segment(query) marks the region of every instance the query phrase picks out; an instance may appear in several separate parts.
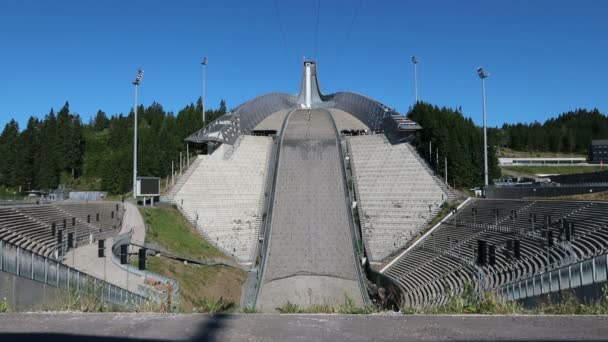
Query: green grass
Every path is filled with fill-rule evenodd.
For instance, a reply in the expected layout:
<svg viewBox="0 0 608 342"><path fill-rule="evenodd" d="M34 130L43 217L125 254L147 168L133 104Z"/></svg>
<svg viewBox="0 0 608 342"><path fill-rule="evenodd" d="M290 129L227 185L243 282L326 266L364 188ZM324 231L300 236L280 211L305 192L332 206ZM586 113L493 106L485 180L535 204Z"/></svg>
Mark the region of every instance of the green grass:
<svg viewBox="0 0 608 342"><path fill-rule="evenodd" d="M570 195L551 197L545 197L544 199L568 200L589 201L608 201L608 191L603 191L601 192L588 193L584 194Z"/></svg>
<svg viewBox="0 0 608 342"><path fill-rule="evenodd" d="M427 225L427 228L431 228L435 225L445 217L452 211L457 209L458 207L463 201L459 200L455 200L457 201L447 201L444 203L439 211Z"/></svg>
<svg viewBox="0 0 608 342"><path fill-rule="evenodd" d="M565 291L561 293L559 302L555 303L551 303L548 296L537 306L528 310L518 303L504 300L492 291L484 293L481 297L476 294L472 285L467 282L462 293L451 296L446 305L424 308L418 308L404 307L401 311L408 314L422 313L425 314L534 314L541 315L545 314L562 315L603 315L608 314L608 284L602 288L602 295L595 301L588 303L582 303L573 295L571 291Z"/></svg>
<svg viewBox="0 0 608 342"><path fill-rule="evenodd" d="M18 193L15 189L3 187L0 186L0 200L17 200L24 199L22 198L25 197Z"/></svg>
<svg viewBox="0 0 608 342"><path fill-rule="evenodd" d="M599 166L516 166L502 167L504 169L520 173L531 174L571 174L592 172L597 171L604 170L608 170L607 166L603 168Z"/></svg>
<svg viewBox="0 0 608 342"><path fill-rule="evenodd" d="M0 313L4 313L9 311L9 306L8 301L6 297L3 297L0 301Z"/></svg>
<svg viewBox="0 0 608 342"><path fill-rule="evenodd" d="M581 157L585 159L586 155L574 153L551 152L529 151L519 151L513 150L509 148L498 148L497 153L498 157L523 158L581 158Z"/></svg>
<svg viewBox="0 0 608 342"><path fill-rule="evenodd" d="M411 308L407 307L402 309L402 312L407 313L442 314L513 314L524 313L525 309L516 302L508 302L499 297L493 292L486 292L481 297L476 294L472 283L466 283L462 293L456 295L452 295L445 305L425 308Z"/></svg>
<svg viewBox="0 0 608 342"><path fill-rule="evenodd" d="M242 285L246 278L245 272L239 269L217 266L202 266L184 263L163 257L148 257L147 269L155 273L161 274L178 281L180 285L180 309L184 312L227 312L235 310L240 299ZM212 258L227 258L216 248L200 236L178 210L172 207L160 207L156 208L139 208L147 225L146 242L159 244L173 254L197 260Z"/></svg>
<svg viewBox="0 0 608 342"><path fill-rule="evenodd" d="M178 255L195 259L201 259L219 257L223 257L223 254L216 248L200 236L178 210L172 207L161 207L157 208L140 208L148 229L146 235L146 242L154 242L159 244L174 253Z"/></svg>
<svg viewBox="0 0 608 342"><path fill-rule="evenodd" d="M344 303L339 305L318 304L314 304L307 307L303 307L288 301L287 303L280 307L275 308L278 312L286 314L318 313L333 314L368 314L378 312L377 308L373 306L369 306L361 307L356 305L351 298L345 295Z"/></svg>
<svg viewBox="0 0 608 342"><path fill-rule="evenodd" d="M60 176L60 184L62 184L68 188L79 191L98 191L102 190L101 181L103 180L99 177L91 177L83 176L73 179L70 173L63 172Z"/></svg>

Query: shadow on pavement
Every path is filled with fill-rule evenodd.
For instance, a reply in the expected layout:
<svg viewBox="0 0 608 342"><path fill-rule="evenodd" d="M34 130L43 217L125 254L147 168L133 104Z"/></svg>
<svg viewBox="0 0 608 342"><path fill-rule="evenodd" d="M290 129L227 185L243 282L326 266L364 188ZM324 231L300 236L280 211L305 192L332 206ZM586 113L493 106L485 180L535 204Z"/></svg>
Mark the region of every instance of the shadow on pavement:
<svg viewBox="0 0 608 342"><path fill-rule="evenodd" d="M35 341L54 342L65 342L88 341L98 342L102 341L119 342L125 341L150 342L155 342L171 340L175 341L184 340L175 337L167 339L163 338L141 338L137 330L124 332L132 335L132 337L112 336L98 336L86 334L54 333L0 333L0 342L16 341L23 342ZM212 342L221 340L218 336L220 332L226 325L226 321L230 319L230 315L226 314L216 314L209 317L201 322L201 326L194 336L186 341L207 341Z"/></svg>

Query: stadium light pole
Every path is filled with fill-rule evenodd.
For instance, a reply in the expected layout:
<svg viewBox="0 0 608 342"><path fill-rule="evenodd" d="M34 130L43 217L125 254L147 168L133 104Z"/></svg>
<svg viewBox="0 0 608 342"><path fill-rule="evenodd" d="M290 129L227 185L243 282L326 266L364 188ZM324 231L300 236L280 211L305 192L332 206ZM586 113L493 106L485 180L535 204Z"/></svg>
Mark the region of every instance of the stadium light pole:
<svg viewBox="0 0 608 342"><path fill-rule="evenodd" d="M133 146L134 144L133 167L133 198L136 199L137 197L136 186L137 188L137 149L138 151L137 144L137 131L138 121L137 117L138 93L138 87L141 83L143 76L143 70L139 69L135 79L132 83L134 86L134 141Z"/></svg>
<svg viewBox="0 0 608 342"><path fill-rule="evenodd" d="M202 97L201 101L202 107L202 112L203 128L205 125L206 116L205 111L205 104L206 84L206 67L208 63L208 59L205 55L201 63L202 67Z"/></svg>
<svg viewBox="0 0 608 342"><path fill-rule="evenodd" d="M488 177L488 153L487 132L486 109L485 80L490 74L485 71L482 66L477 69L478 75L482 82L482 97L483 119L483 127L484 149L484 184L486 188L489 184Z"/></svg>
<svg viewBox="0 0 608 342"><path fill-rule="evenodd" d="M415 99L415 104L418 103L418 94L417 75L417 68L418 60L416 56L411 56L411 60L414 66L414 81Z"/></svg>

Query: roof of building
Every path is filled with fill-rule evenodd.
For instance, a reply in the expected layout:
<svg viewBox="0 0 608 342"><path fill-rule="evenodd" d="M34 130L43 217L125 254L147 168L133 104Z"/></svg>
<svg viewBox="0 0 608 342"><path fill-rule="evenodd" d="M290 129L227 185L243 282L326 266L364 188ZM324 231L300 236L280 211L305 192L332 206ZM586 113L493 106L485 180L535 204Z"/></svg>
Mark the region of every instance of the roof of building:
<svg viewBox="0 0 608 342"><path fill-rule="evenodd" d="M608 139L602 139L600 140L592 140L592 145L608 145Z"/></svg>

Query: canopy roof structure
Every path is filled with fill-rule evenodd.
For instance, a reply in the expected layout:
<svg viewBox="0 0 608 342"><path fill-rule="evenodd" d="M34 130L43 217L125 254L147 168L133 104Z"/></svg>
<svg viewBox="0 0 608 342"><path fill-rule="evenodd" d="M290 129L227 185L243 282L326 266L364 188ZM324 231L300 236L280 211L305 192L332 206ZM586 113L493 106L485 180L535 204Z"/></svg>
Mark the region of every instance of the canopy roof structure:
<svg viewBox="0 0 608 342"><path fill-rule="evenodd" d="M342 110L352 115L369 127L371 131L385 133L391 142L397 142L405 139L421 128L418 124L379 102L362 95L351 92L339 92L327 95L321 94L317 76L316 63L312 61L304 61L301 86L298 95L291 95L283 93L271 93L260 96L242 104L232 111L222 116L185 139L186 142L197 143L217 142L233 145L242 134L251 134L259 123L272 114L281 110L304 108L333 108Z"/></svg>

